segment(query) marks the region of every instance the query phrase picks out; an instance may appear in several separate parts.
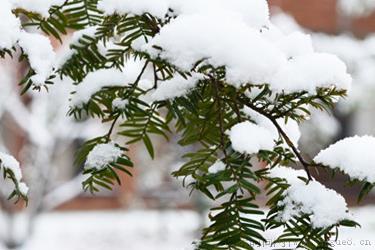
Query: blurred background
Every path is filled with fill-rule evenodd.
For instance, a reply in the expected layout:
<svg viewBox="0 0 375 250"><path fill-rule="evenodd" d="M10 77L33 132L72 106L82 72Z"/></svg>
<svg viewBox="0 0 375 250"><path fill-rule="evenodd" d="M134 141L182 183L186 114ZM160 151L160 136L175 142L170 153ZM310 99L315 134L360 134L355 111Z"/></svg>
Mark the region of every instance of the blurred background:
<svg viewBox="0 0 375 250"><path fill-rule="evenodd" d="M131 148L131 155L137 164L132 178L122 176L123 185L115 188L112 192L104 191L94 196L82 192L81 183L84 178L80 175L81 169L73 165L74 153L85 140L105 133L107 128L96 121L76 122L66 116L69 104L65 97L71 90L72 83L62 82L50 88L49 93L29 93L21 97L16 86L27 67L9 59L0 63L0 151L10 152L21 162L25 178L30 188L30 202L26 209L23 204L13 205L6 200L9 190L4 183L0 188L0 249L41 250L47 249L92 250L180 250L191 249L191 242L199 236L199 230L206 222L206 213L211 204L205 198L182 187L182 181L171 177L170 173L181 164L181 157L186 150L177 145L177 137L168 142L155 138L157 145L156 160L152 161L142 145ZM327 145L347 136L368 134L375 135L375 40L375 0L269 0L272 9L272 21L286 33L303 30L311 34L316 50L335 54L345 61L354 80L349 99L341 101L332 114L314 113L309 121L302 125L303 135L300 145L302 150L312 156ZM335 249L375 249L375 194L371 194L359 206L356 202L359 189L347 187L345 176L340 176L333 181L323 173L318 173L315 177L345 196L362 228L358 230L347 230L342 233L342 242L337 242ZM266 244L259 249L271 249ZM268 239L272 241L274 236L271 232ZM55 43L57 51L59 45Z"/></svg>

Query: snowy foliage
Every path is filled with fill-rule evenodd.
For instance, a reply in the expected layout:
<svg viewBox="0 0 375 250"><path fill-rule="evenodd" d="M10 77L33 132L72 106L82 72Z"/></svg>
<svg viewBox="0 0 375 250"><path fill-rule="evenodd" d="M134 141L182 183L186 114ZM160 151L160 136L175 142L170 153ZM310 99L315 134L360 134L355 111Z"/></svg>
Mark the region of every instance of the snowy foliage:
<svg viewBox="0 0 375 250"><path fill-rule="evenodd" d="M14 191L10 194L9 198L14 198L12 197L21 198L26 198L28 192L28 188L26 184L21 181L22 179L22 174L19 162L12 156L8 154L2 153L0 151L0 167L3 173L4 179L7 178L12 181L15 187Z"/></svg>
<svg viewBox="0 0 375 250"><path fill-rule="evenodd" d="M214 163L214 164L210 166L208 171L210 172L208 173L215 174L225 170L225 163L223 163L223 162L219 160Z"/></svg>
<svg viewBox="0 0 375 250"><path fill-rule="evenodd" d="M28 56L29 63L34 72L31 81L38 87L46 82L52 73L54 59L56 58L49 40L46 36L34 33L29 33L23 30L20 25L21 21L12 13L12 8L16 7L18 2L15 1L16 5L14 7L8 0L0 2L1 16L6 18L0 28L1 33L3 34L0 39L0 49L10 50L16 43L22 48L24 53ZM24 2L29 5L28 1L20 1L21 6Z"/></svg>
<svg viewBox="0 0 375 250"><path fill-rule="evenodd" d="M114 143L110 141L110 143L96 145L90 152L87 157L87 159L85 167L88 168L93 168L102 169L106 167L108 165L113 162L115 162L120 158L122 154L122 150L120 148L116 147Z"/></svg>
<svg viewBox="0 0 375 250"><path fill-rule="evenodd" d="M303 214L307 214L311 215L311 223L314 228L326 228L339 223L339 222L350 218L345 200L342 196L333 191L328 189L321 184L315 181L313 181L308 184L301 182L300 185L296 184L292 184L286 191L286 198L278 204L284 207L284 209L280 215L279 220L286 222L293 217Z"/></svg>
<svg viewBox="0 0 375 250"><path fill-rule="evenodd" d="M320 163L329 167L333 168L337 168L350 176L351 178L369 182L371 183L375 183L375 169L374 165L375 157L374 153L375 147L375 138L370 136L365 136L361 137L355 136L356 137L346 138L331 145L326 149L322 150L314 159L315 162Z"/></svg>
<svg viewBox="0 0 375 250"><path fill-rule="evenodd" d="M283 207L278 216L277 219L281 221L286 222L290 220L294 217L298 217L302 214L307 214L311 215L311 223L314 228L326 228L339 223L344 220L351 219L351 217L348 211L347 205L344 198L333 190L328 189L318 182L316 181L312 181L306 185L298 176L303 176L303 171L284 167L276 167L271 169L270 176L274 178L279 178L287 180L287 181L290 186L286 191L285 196L277 205Z"/></svg>
<svg viewBox="0 0 375 250"><path fill-rule="evenodd" d="M322 33L311 33L313 48L320 53L329 53L335 55L345 62L351 75L353 78L353 84L351 88L350 97L343 102L339 103L340 110L347 112L359 107L363 106L372 100L372 96L374 92L375 80L374 82L375 75L373 69L375 66L375 61L374 57L375 53L375 42L374 35L370 34L363 39L356 38L352 35L348 34L330 35ZM299 33L304 30L292 17L284 13L278 13L272 17L272 21L282 30L287 34L295 34L295 32ZM346 3L351 1L342 1Z"/></svg>
<svg viewBox="0 0 375 250"><path fill-rule="evenodd" d="M357 225L349 216L345 200L338 194L314 180L311 173L326 163L334 169L339 168L350 175L348 165L358 164L357 169L362 169L360 155L372 151L372 142L360 142L359 153L344 153L348 144L336 144L324 151L313 161L306 160L298 147L301 134L298 126L311 116L311 110L329 110L350 90L352 79L343 61L334 55L316 51L310 36L301 31L285 32L270 21L267 0L162 0L158 1L150 0L89 0L47 1L31 7L28 0L0 2L0 13L7 24L0 24L0 56L16 55L20 50L20 60L27 60L31 68L22 81L23 92L33 89L49 88L51 84L60 84L56 76L74 82L75 88L66 98L71 100L68 114L77 119L95 118L109 125L108 132L86 142L78 152L77 164L85 164L83 189L95 193L102 188L111 189L116 182L120 185L119 171L131 175L132 160L126 155L131 144L142 142L152 158L157 155L152 141L155 135L168 139L174 130L180 135L179 144L192 151L185 155L186 162L172 174L179 179L190 180L187 187L201 192L211 199L221 203L210 212L210 225L205 228L197 249L250 249L265 242L263 231L268 228L284 228L277 242L293 241L304 249L333 249L329 240L341 226L353 227ZM262 193L261 184L268 181L266 189L270 211L264 220L255 220L250 216L263 214L256 204L258 195ZM371 176L356 172L355 178L361 177L367 193L373 186ZM54 52L47 36L53 36L64 45L61 51ZM304 169L296 172L280 166L297 164ZM65 45L62 37L71 29L76 30ZM120 146L118 136L125 138L126 144ZM259 164L268 165L263 169L256 168ZM20 190L27 191L22 184ZM25 29L31 25L35 29Z"/></svg>
<svg viewBox="0 0 375 250"><path fill-rule="evenodd" d="M196 86L199 80L202 80L203 76L202 76L198 74L194 74L186 79L181 76L178 75L169 80L162 82L160 86L153 92L151 96L153 100L158 101L169 99L173 99L173 98L186 95L188 92Z"/></svg>
<svg viewBox="0 0 375 250"><path fill-rule="evenodd" d="M25 32L20 32L18 44L22 47L23 51L28 55L28 59L31 67L35 72L35 75L30 78L35 84L39 85L43 84L48 77L52 74L54 59L55 61L55 54L49 39L42 35L38 34L33 34Z"/></svg>
<svg viewBox="0 0 375 250"><path fill-rule="evenodd" d="M12 173L13 173L14 177L17 182L21 181L22 177L22 173L21 171L19 162L12 156L7 154L1 153L0 152L1 166L3 168L9 169Z"/></svg>
<svg viewBox="0 0 375 250"><path fill-rule="evenodd" d="M125 109L127 104L128 104L128 101L120 98L117 98L113 100L112 104L112 108L115 110L123 110Z"/></svg>
<svg viewBox="0 0 375 250"><path fill-rule="evenodd" d="M257 153L261 150L265 150L272 151L275 145L274 138L269 130L265 128L247 121L242 123L237 124L233 127L231 129L228 133L230 139L232 144L233 149L241 153L253 154Z"/></svg>
<svg viewBox="0 0 375 250"><path fill-rule="evenodd" d="M85 104L88 103L92 96L103 88L105 87L109 87L118 85L122 85L128 82L128 76L124 73L119 70L115 69L104 69L93 72L87 75L78 86L72 98L71 102L73 107L81 107Z"/></svg>

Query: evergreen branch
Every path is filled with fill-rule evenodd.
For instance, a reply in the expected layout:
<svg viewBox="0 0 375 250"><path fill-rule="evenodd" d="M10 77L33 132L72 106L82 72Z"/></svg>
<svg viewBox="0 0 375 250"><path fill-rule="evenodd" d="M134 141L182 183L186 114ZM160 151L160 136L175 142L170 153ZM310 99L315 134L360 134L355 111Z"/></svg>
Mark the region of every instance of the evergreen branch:
<svg viewBox="0 0 375 250"><path fill-rule="evenodd" d="M312 165L305 160L289 137L286 133L281 127L280 125L275 118L268 113L252 104L251 102L247 101L243 98L239 99L248 107L260 114L269 119L276 128L282 137L283 137L287 144L292 150L302 165L308 177L308 180L313 180L313 178L311 174L309 169Z"/></svg>
<svg viewBox="0 0 375 250"><path fill-rule="evenodd" d="M121 115L121 113L119 113L114 119L108 132L106 136L108 141L110 141L111 135L114 129L116 123L120 117Z"/></svg>

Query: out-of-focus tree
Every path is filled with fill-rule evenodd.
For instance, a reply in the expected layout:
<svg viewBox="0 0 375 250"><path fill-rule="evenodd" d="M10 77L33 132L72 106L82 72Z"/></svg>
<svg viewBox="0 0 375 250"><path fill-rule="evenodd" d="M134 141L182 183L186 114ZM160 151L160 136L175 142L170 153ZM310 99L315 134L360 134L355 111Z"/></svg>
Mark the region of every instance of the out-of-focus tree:
<svg viewBox="0 0 375 250"><path fill-rule="evenodd" d="M24 178L30 188L28 204L25 209L20 209L20 206L16 206L8 200L10 186L2 182L0 199L2 206L2 220L1 239L4 244L10 248L20 245L31 235L34 221L38 214L54 209L59 205L73 198L82 192L81 182L83 181L79 167L74 166L74 153L80 143L93 135L100 133L100 126L89 121L77 122L67 116L69 102L67 98L73 87L72 82L66 81L50 87L48 93L35 93L31 92L25 96L20 96L20 88L16 87L21 69L10 59L0 66L1 87L0 96L0 147L1 151L16 153L23 166Z"/></svg>

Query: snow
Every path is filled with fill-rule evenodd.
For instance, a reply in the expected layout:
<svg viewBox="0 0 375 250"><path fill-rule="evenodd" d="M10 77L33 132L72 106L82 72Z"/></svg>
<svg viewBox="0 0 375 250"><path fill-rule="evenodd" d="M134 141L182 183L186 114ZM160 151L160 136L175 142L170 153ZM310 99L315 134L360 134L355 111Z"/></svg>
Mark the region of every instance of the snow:
<svg viewBox="0 0 375 250"><path fill-rule="evenodd" d="M246 122L239 123L232 127L227 133L229 137L232 144L233 149L241 153L252 154L257 153L261 150L265 150L272 151L275 145L274 138L272 134L269 130L265 128L250 122L251 121L244 121Z"/></svg>
<svg viewBox="0 0 375 250"><path fill-rule="evenodd" d="M375 210L375 206L367 206L363 207L352 208L354 220L361 224L361 227L352 228L350 227L340 227L339 232L339 236L336 241L334 236L330 240L334 250L364 250L373 249L375 245L375 240L374 236L375 230L375 220L373 216L372 216ZM297 249L298 242L283 242L270 245L274 241L282 234L282 228L274 230L268 230L262 235L267 239L267 243L263 243L261 247L255 247L256 250L283 249Z"/></svg>
<svg viewBox="0 0 375 250"><path fill-rule="evenodd" d="M71 106L81 108L84 104L88 103L92 96L103 88L105 87L122 86L127 86L130 82L133 79L129 77L130 72L125 73L117 69L101 69L94 72L89 73L82 81L77 87L75 92L71 100Z"/></svg>
<svg viewBox="0 0 375 250"><path fill-rule="evenodd" d="M204 14L215 12L235 13L247 23L257 28L260 28L269 23L269 11L267 2L264 0L254 0L250 1L244 0L233 0L229 2L225 0L192 0L188 1L180 0L158 0L157 2L152 0L140 0L136 1L128 0L101 0L98 6L106 15L111 15L115 13L122 14L130 14L141 15L145 13L149 13L161 19L163 19L169 12L171 8L175 14L189 14L198 12Z"/></svg>
<svg viewBox="0 0 375 250"><path fill-rule="evenodd" d="M284 207L282 211L278 214L278 219L283 222L287 222L295 216L299 216L305 214L310 215L312 227L315 228L326 228L336 224L345 219L351 219L345 199L339 194L333 190L327 188L315 180L311 181L307 184L297 177L305 177L306 175L303 170L295 170L291 168L279 166L281 167L276 167L270 170L269 177L274 178L281 178L286 180L290 186L286 190L285 196L282 201L280 201L278 205Z"/></svg>
<svg viewBox="0 0 375 250"><path fill-rule="evenodd" d="M111 211L58 212L44 214L36 219L35 232L25 246L21 247L20 250L64 250L68 249L75 250L124 250L189 250L193 241L197 237L196 233L199 228L201 221L200 215L193 211L185 210L167 210L163 211L153 210L128 210L124 211L120 210Z"/></svg>
<svg viewBox="0 0 375 250"><path fill-rule="evenodd" d="M367 16L375 10L375 1L373 0L339 0L338 3L338 9L343 13L349 16L359 17L363 16Z"/></svg>
<svg viewBox="0 0 375 250"><path fill-rule="evenodd" d="M347 72L346 65L336 56L324 53L315 53L313 54L308 54L297 56L288 61L273 77L271 81L271 88L279 92L297 92L305 90L312 94L316 94L316 87L322 87L329 88L335 86L339 89L344 89L349 90L352 80L351 76Z"/></svg>
<svg viewBox="0 0 375 250"><path fill-rule="evenodd" d="M268 176L271 178L280 178L285 180L290 184L298 183L302 180L297 177L306 177L306 172L303 170L296 170L292 168L283 166L277 166L269 170L269 172Z"/></svg>
<svg viewBox="0 0 375 250"><path fill-rule="evenodd" d="M305 90L314 95L316 88L335 86L340 89L349 89L351 82L351 78L347 72L345 64L335 56L314 52L310 36L297 32L286 35L268 21L268 10L260 12L265 19L262 26L258 23L249 21L246 18L262 8L258 6L245 14L243 9L238 8L244 2L238 1L231 7L221 1L216 5L212 4L213 8L194 8L195 4L175 4L178 16L169 23L161 28L160 32L147 43L141 46L134 46L135 49L149 53L152 57L166 60L184 71L190 71L199 60L203 64L209 64L215 67L225 66L226 70L226 80L237 88L247 83L258 84L268 83L273 90L280 92L284 90L288 93ZM205 6L209 1L202 1L202 3L196 3L197 6ZM259 4L263 1L247 1Z"/></svg>
<svg viewBox="0 0 375 250"><path fill-rule="evenodd" d="M139 81L138 86L139 88L146 91L152 89L154 85L154 81L153 81L149 79L148 80L146 76L145 76ZM146 74L148 73L144 74L144 75L148 75ZM145 78L147 79L144 79Z"/></svg>
<svg viewBox="0 0 375 250"><path fill-rule="evenodd" d="M268 25L268 7L258 13L259 18L249 14L243 15L246 5L226 4L219 0L217 4L229 7L213 7L214 11L207 8L197 9L191 5L176 1L172 3L181 15L164 27L158 35L140 49L150 52L154 56L169 60L183 70L189 71L197 61L202 60L217 67L225 66L227 70L227 81L237 87L249 82L257 84L269 83L272 90L289 92L305 90L312 94L316 92L316 87L330 87L334 86L348 90L351 80L344 64L336 57L326 54L314 53L310 37L301 33L293 33L284 37L276 28L268 32L259 32L261 25ZM287 218L297 213L312 213L314 227L325 227L347 216L345 201L336 193L313 181L306 185L295 180L296 184L289 188L284 203L291 210L286 210L282 217ZM234 149L240 152L251 154L264 150L272 150L279 135L277 131L267 119L258 114L250 116L256 124L247 121L234 126L228 133ZM29 56L31 66L37 73L32 80L41 84L49 75L53 67L53 50L48 39L38 34L22 32L17 37L10 34L0 39L5 46L12 45L18 38L20 45ZM131 77L119 70L103 69L89 74L77 88L72 98L72 104L79 107L90 100L92 96L104 87L118 85L125 86L133 80L136 75L131 72ZM111 8L108 13L120 11L138 14L149 12L161 17L168 12L169 1L154 2L143 0L134 5L134 1L126 1L102 0L102 7ZM192 77L186 80L179 76L164 82L152 93L154 100L171 99L185 94L195 87L199 79ZM123 152L112 143L97 145L88 155L86 167L101 168L119 158ZM358 144L360 153L354 154L355 158L350 167L344 167L350 173L360 177L366 173L366 178L374 178L368 166L353 170L352 166L364 164L362 144ZM287 131L290 124L292 141L297 144L300 136L297 123L293 121L286 124L278 121ZM323 159L341 163L342 158L354 156L341 152L349 150L346 144L332 159L332 153ZM225 163L218 161L207 170L212 174L225 169ZM325 199L333 200L335 214L328 212ZM126 105L126 100L115 99L112 107L119 108ZM153 45L162 46L162 51L154 50ZM27 193L27 188L21 183L21 192ZM213 2L202 0L202 6ZM252 3L266 3L265 1L252 1ZM0 30L5 29L7 35L7 27L0 26ZM366 155L375 149L371 146ZM14 21L10 17L6 24ZM271 37L279 38L273 42ZM233 1L241 4L245 1ZM228 15L228 21L222 17Z"/></svg>
<svg viewBox="0 0 375 250"><path fill-rule="evenodd" d="M10 49L16 42L18 38L18 33L20 29L21 25L21 23L19 19L11 12L11 5L7 0L3 0L1 1L0 2L0 15L1 19L0 26L0 49Z"/></svg>
<svg viewBox="0 0 375 250"><path fill-rule="evenodd" d="M98 26L90 26L80 30L76 31L72 34L71 41L69 41L73 44L77 44L82 37L85 36L93 37L98 30Z"/></svg>
<svg viewBox="0 0 375 250"><path fill-rule="evenodd" d="M110 69L100 69L96 71L89 73L76 88L75 92L72 97L70 103L71 107L83 108L81 107L90 100L93 95L105 87L112 87L116 86L123 87L127 87L131 84L135 83L141 72L145 64L145 60L139 60L131 57L126 62L124 66L121 70L112 68ZM145 69L143 74L137 86L145 90L149 88L153 83L153 70L151 65Z"/></svg>
<svg viewBox="0 0 375 250"><path fill-rule="evenodd" d="M96 145L90 152L87 157L86 163L85 164L85 168L91 168L102 169L106 167L108 164L118 161L116 160L121 157L123 153L123 151L112 142L108 142L110 143Z"/></svg>
<svg viewBox="0 0 375 250"><path fill-rule="evenodd" d="M185 95L192 89L196 86L199 81L199 80L203 79L203 75L195 73L191 76L187 76L187 80L179 74L178 74L171 79L160 83L160 84L156 90L151 94L151 98L155 101L159 101L169 99L173 99L173 98Z"/></svg>
<svg viewBox="0 0 375 250"><path fill-rule="evenodd" d="M149 13L154 16L162 18L166 15L168 11L169 5L167 0L160 0L156 1L150 0L136 0L138 1L130 0L103 0L99 2L98 7L101 10L107 15L112 15L116 13L119 14L129 14L129 13L137 15L141 15L144 13Z"/></svg>
<svg viewBox="0 0 375 250"><path fill-rule="evenodd" d="M151 41L140 49L148 52L154 57L160 57L172 63L183 70L188 71L200 60L205 59L207 63L217 67L222 66L226 66L227 74L227 80L235 86L240 86L245 83L250 82L257 84L261 84L265 82L269 82L269 75L275 74L280 65L286 63L285 55L270 42L263 38L258 31L250 27L240 18L235 15L230 15L224 19L221 13L210 13L205 15L201 14L182 15L178 17L172 22L162 28L159 34L154 37ZM161 52L152 46L157 46L163 48Z"/></svg>
<svg viewBox="0 0 375 250"><path fill-rule="evenodd" d="M124 110L128 104L128 100L127 100L120 98L115 98L112 102L112 108L115 110Z"/></svg>
<svg viewBox="0 0 375 250"><path fill-rule="evenodd" d="M259 29L269 24L269 10L267 1L263 0L255 0L251 1L243 0L234 0L230 1L222 0L193 0L189 1L179 0L170 0L171 4L171 8L180 15L184 14L188 14L199 13L203 15L214 13L222 13L224 17L225 14L234 15L241 19L248 25L257 29Z"/></svg>
<svg viewBox="0 0 375 250"><path fill-rule="evenodd" d="M21 32L19 35L19 44L28 56L29 62L31 67L36 73L36 75L32 76L31 79L35 85L43 85L52 72L56 56L50 41L47 37L35 33Z"/></svg>
<svg viewBox="0 0 375 250"><path fill-rule="evenodd" d="M375 138L371 136L354 136L339 141L331 145L326 149L322 150L314 159L315 162L328 166L333 169L338 169L349 175L353 179L363 180L368 182L375 183L375 168L374 164L375 160Z"/></svg>
<svg viewBox="0 0 375 250"><path fill-rule="evenodd" d="M327 188L318 182L316 181L311 181L306 185L302 180L298 183L294 183L287 189L285 198L277 205L284 206L283 211L277 216L280 221L286 222L296 216L304 214L310 215L312 228L327 228L336 224L345 219L351 219L345 199L339 194L333 190Z"/></svg>
<svg viewBox="0 0 375 250"><path fill-rule="evenodd" d="M24 182L21 182L22 177L22 173L19 162L12 156L8 154L0 152L0 169L1 167L5 173L5 169L9 170L13 173L15 181L17 182L18 188L18 189L21 193L22 194L26 196L28 192L29 188Z"/></svg>
<svg viewBox="0 0 375 250"><path fill-rule="evenodd" d="M247 107L245 107L242 111L252 120L258 125L268 130L272 135L274 140L276 141L280 138L279 133L277 129L273 123L266 117L258 113ZM281 118L280 117L277 121L281 128L288 136L294 145L298 147L298 143L301 136L301 134L298 123L290 118L285 124L285 120Z"/></svg>
<svg viewBox="0 0 375 250"><path fill-rule="evenodd" d="M12 171L17 182L20 182L22 178L22 174L19 162L12 156L8 154L0 152L0 163L1 161L0 167L8 169Z"/></svg>
<svg viewBox="0 0 375 250"><path fill-rule="evenodd" d="M309 36L299 32L286 34L270 23L268 4L266 0L256 0L252 1L240 0L229 1L221 0L193 0L189 1L175 0L161 0L156 2L151 0L132 1L128 0L103 0L99 2L99 7L108 15L115 13L123 14L127 13L139 15L145 13L150 13L162 19L172 8L177 17L162 27L160 32L147 43L133 43L134 49L148 52L153 57L159 57L168 61L184 71L189 71L198 61L203 60L202 64L209 64L215 67L225 66L226 70L226 80L237 88L247 83L258 84L270 84L272 90L290 92L306 90L313 94L317 87L330 87L334 85L340 88L348 89L352 79L346 72L346 67L338 58L329 55L314 53ZM0 27L0 31L6 35L0 41L0 46L9 47L18 39L20 46L29 54L31 67L38 73L31 78L38 85L42 84L50 74L54 65L58 67L62 65L62 60L57 60L48 39L40 35L23 32L19 33L19 20L10 12L12 6L6 0L1 7L5 21ZM48 9L53 5L61 4L62 0L45 1L13 0L12 5L23 7L44 15L48 15ZM86 30L76 32L72 38L72 44L76 43L83 34L93 35L97 27L91 27ZM75 52L69 50L60 57L66 60ZM169 95L159 97L155 94L156 100L174 98ZM84 94L83 102L87 101L91 95ZM186 94L183 88L177 91ZM160 52L155 46L163 48ZM83 105L78 101L77 105Z"/></svg>
<svg viewBox="0 0 375 250"><path fill-rule="evenodd" d="M374 80L375 78L375 72L372 70L375 66L375 61L374 57L375 53L374 47L375 43L374 35L370 35L363 39L358 39L350 35L344 34L336 36L321 34L314 34L313 39L314 47L319 51L328 53L332 53L336 55L347 64L349 70L353 78L353 89L350 94L350 99L344 101L345 106L341 105L341 110L346 111L342 109L350 110L351 108L361 106L363 109L373 98L373 94L375 90Z"/></svg>
<svg viewBox="0 0 375 250"><path fill-rule="evenodd" d="M225 163L220 160L217 160L214 164L209 167L208 172L211 174L215 174L220 172L224 170L225 170L226 166Z"/></svg>
<svg viewBox="0 0 375 250"><path fill-rule="evenodd" d="M354 83L350 92L350 98L341 102L339 106L340 112L351 112L355 108L365 108L368 103L373 99L373 94L375 90L374 80L375 78L375 71L371 69L375 67L375 62L374 58L375 52L375 42L374 35L369 34L368 36L362 39L357 38L349 34L330 35L322 33L311 33L314 48L316 52L327 53L333 54L339 57L346 64L351 75ZM271 21L286 34L291 34L296 31L301 31L303 30L292 17L284 13L279 13L272 16Z"/></svg>
<svg viewBox="0 0 375 250"><path fill-rule="evenodd" d="M42 35L35 33L31 33L21 30L21 21L11 12L14 7L11 2L7 0L3 0L0 4L0 16L2 20L0 24L0 31L1 35L0 40L0 49L9 49L18 42L19 46L22 47L23 51L27 54L31 68L37 73L33 76L31 78L35 85L41 86L50 75L53 69L53 64L56 58L51 44L48 38ZM36 7L35 1L15 1L14 4L26 4L31 5L31 2ZM47 3L49 1L42 1Z"/></svg>
<svg viewBox="0 0 375 250"><path fill-rule="evenodd" d="M306 54L312 54L314 51L312 40L310 35L307 35L300 32L294 32L290 34L283 37L279 40L278 40L276 44L285 54L288 58L294 58L294 57Z"/></svg>
<svg viewBox="0 0 375 250"><path fill-rule="evenodd" d="M64 250L68 249L77 250L89 249L94 250L123 250L125 245L127 250L186 250L191 249L191 243L197 238L196 234L202 219L197 212L185 210L168 210L164 211L148 210L140 210L114 211L59 212L47 213L36 218L34 232L24 246L19 250ZM375 207L369 206L353 209L354 219L361 224L362 228L340 228L340 234L337 242L332 241L335 250L365 250L372 249L375 244L375 220L374 215ZM268 242L260 247L255 246L255 250L284 249L296 248L295 242L279 243L271 246L270 242L275 240L282 233L277 230L269 230L263 234ZM5 249L0 246L1 250Z"/></svg>
<svg viewBox="0 0 375 250"><path fill-rule="evenodd" d="M314 48L319 51L327 53L331 53L337 55L341 59L345 61L348 65L348 67L353 67L356 61L360 60L363 58L367 57L371 49L365 44L365 40L359 40L347 34L337 35L336 36L318 33L313 35Z"/></svg>
<svg viewBox="0 0 375 250"><path fill-rule="evenodd" d="M238 124L231 128L231 130L227 132L229 136L232 143L232 147L238 152L251 154L259 152L259 150L272 150L276 144L275 142L279 140L280 136L278 130L270 120L264 116L258 113L247 107L242 110L251 120L257 124L247 121ZM296 147L298 147L298 142L301 136L298 123L290 118L286 124L284 119L278 119L276 122L280 125L281 129L287 134L289 138Z"/></svg>
<svg viewBox="0 0 375 250"><path fill-rule="evenodd" d="M57 60L55 64L56 68L59 68L63 66L76 52L75 50L71 48L72 46L77 45L79 44L79 40L83 38L85 36L91 37L95 37L96 32L98 27L96 26L89 26L89 27L73 32L72 36L66 41L63 43L63 47L59 51Z"/></svg>
<svg viewBox="0 0 375 250"><path fill-rule="evenodd" d="M278 9L278 10L275 11L270 18L271 22L283 33L286 34L290 34L296 32L294 31L298 31L302 32L304 30L303 29L296 21L292 16L285 13Z"/></svg>
<svg viewBox="0 0 375 250"><path fill-rule="evenodd" d="M26 196L28 194L29 190L29 187L23 182L21 182L18 184L18 188L22 195Z"/></svg>
<svg viewBox="0 0 375 250"><path fill-rule="evenodd" d="M66 1L64 0L14 0L10 0L13 4L14 8L20 8L33 12L40 14L43 17L48 17L49 15L49 9L53 6L57 6L61 5Z"/></svg>

